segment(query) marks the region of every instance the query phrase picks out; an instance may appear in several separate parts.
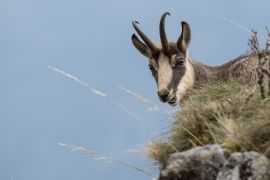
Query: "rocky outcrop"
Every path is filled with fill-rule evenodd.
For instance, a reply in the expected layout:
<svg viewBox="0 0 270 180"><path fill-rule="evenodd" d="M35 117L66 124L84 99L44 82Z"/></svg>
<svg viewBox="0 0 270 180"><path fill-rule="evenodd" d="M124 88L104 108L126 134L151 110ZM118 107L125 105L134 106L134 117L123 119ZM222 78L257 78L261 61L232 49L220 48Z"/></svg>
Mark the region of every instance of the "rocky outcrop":
<svg viewBox="0 0 270 180"><path fill-rule="evenodd" d="M194 148L190 150L182 152L172 154L166 163L163 167L160 174L159 180L270 180L270 167L268 159L264 156L258 153L254 152L234 153L230 153L228 150L224 149L217 145L209 145L207 146Z"/></svg>
<svg viewBox="0 0 270 180"><path fill-rule="evenodd" d="M217 177L217 180L269 180L270 178L270 169L269 162L266 158L266 157L258 153L254 152L245 152L243 153L233 153L226 162L223 169L220 172Z"/></svg>

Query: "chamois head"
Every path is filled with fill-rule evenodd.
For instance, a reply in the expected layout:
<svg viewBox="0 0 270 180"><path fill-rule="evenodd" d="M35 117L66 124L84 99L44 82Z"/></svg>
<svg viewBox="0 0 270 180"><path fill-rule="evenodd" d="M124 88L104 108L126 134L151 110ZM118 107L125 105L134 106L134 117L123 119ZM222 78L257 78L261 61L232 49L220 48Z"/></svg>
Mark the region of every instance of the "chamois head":
<svg viewBox="0 0 270 180"><path fill-rule="evenodd" d="M190 71L190 64L188 61L188 48L191 38L191 34L189 26L185 21L181 22L182 28L182 32L176 43L168 42L165 31L165 19L167 15L170 15L170 13L166 12L162 16L160 22L160 27L159 27L161 43L155 44L146 36L138 26L139 22L135 21L132 22L133 26L143 41L139 40L139 39L134 33L132 36L132 41L134 45L138 51L149 59L149 67L155 80L157 84L158 90L158 95L161 101L165 103L167 102L171 105L176 105L181 99L183 94L187 92L186 84L189 81L187 71Z"/></svg>

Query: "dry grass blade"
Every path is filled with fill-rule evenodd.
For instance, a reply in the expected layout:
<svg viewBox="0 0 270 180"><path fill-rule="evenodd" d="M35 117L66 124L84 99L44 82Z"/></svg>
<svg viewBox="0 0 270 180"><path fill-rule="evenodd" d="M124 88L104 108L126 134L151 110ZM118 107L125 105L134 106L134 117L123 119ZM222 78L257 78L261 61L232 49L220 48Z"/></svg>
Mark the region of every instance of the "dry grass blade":
<svg viewBox="0 0 270 180"><path fill-rule="evenodd" d="M268 51L270 46L270 32L267 26L266 27L267 35L268 37L266 41L266 51Z"/></svg>
<svg viewBox="0 0 270 180"><path fill-rule="evenodd" d="M233 21L225 17L222 17L222 19L230 24L235 26L244 31L249 32L247 33L252 33L252 31L251 30L247 28L242 25L240 25L240 24Z"/></svg>
<svg viewBox="0 0 270 180"><path fill-rule="evenodd" d="M119 86L119 90L120 89L130 95L134 97L143 103L151 106L152 107L148 107L148 110L153 112L156 111L160 111L160 109L158 105L153 103L149 100L147 99L143 96L138 93L137 93L126 88L121 86Z"/></svg>
<svg viewBox="0 0 270 180"><path fill-rule="evenodd" d="M270 96L270 57L267 58L268 63L268 67L269 66L267 71L268 73L268 96ZM266 41L266 49L265 47L266 51L270 51L269 46L270 48L270 32L267 26L266 25L267 37L268 37Z"/></svg>
<svg viewBox="0 0 270 180"><path fill-rule="evenodd" d="M146 99L146 98L141 95L130 90L122 86L119 86L119 90L120 89L129 94L133 96L139 100L143 103L148 104L154 104L152 103L151 102L151 101Z"/></svg>
<svg viewBox="0 0 270 180"><path fill-rule="evenodd" d="M201 146L206 145L204 143L199 140L196 136L197 135L195 135L189 130L183 126L181 125L178 126L182 129L192 137L195 139L193 140L196 140ZM195 144L198 145L192 141L192 144L195 145ZM189 140L191 143L190 139Z"/></svg>
<svg viewBox="0 0 270 180"><path fill-rule="evenodd" d="M177 110L179 109L175 110L169 110L161 108L156 104L147 99L143 96L136 92L132 91L129 89L122 86L119 86L119 90L120 89L130 95L134 97L143 103L147 105L149 105L151 106L147 108L148 111L153 112L159 112L163 113L169 117L170 118L174 117L174 114L179 111Z"/></svg>
<svg viewBox="0 0 270 180"><path fill-rule="evenodd" d="M14 177L12 172L10 179L10 180L14 180Z"/></svg>
<svg viewBox="0 0 270 180"><path fill-rule="evenodd" d="M143 150L142 147L137 147L139 148L129 149L125 150L126 153L132 153L139 154L143 154Z"/></svg>
<svg viewBox="0 0 270 180"><path fill-rule="evenodd" d="M257 71L258 81L257 81L259 85L260 89L261 98L263 99L267 98L265 96L265 88L263 83L264 81L264 74L259 66L256 70Z"/></svg>
<svg viewBox="0 0 270 180"><path fill-rule="evenodd" d="M107 94L101 91L96 89L95 87L88 84L87 82L83 81L77 77L71 74L57 68L50 66L48 66L48 68L54 71L63 75L68 78L73 80L79 84L86 87L90 89L91 92L106 99L111 103L119 108L123 111L128 114L135 119L139 121L143 124L147 131L150 131L151 129L147 122L142 118L137 115L133 112L120 103L115 100Z"/></svg>
<svg viewBox="0 0 270 180"><path fill-rule="evenodd" d="M104 93L98 90L92 86L90 85L86 82L81 80L75 76L65 72L65 71L59 69L51 66L48 66L48 68L67 77L75 81L81 85L86 87L90 88L90 90L95 94L99 96L106 97L108 96Z"/></svg>
<svg viewBox="0 0 270 180"><path fill-rule="evenodd" d="M270 46L270 32L268 26L266 26L267 36L266 45L266 49L267 51Z"/></svg>
<svg viewBox="0 0 270 180"><path fill-rule="evenodd" d="M100 160L104 161L108 163L114 163L119 164L132 169L136 171L144 174L151 177L153 180L157 180L157 178L155 176L143 169L126 162L114 159L110 157L102 155L94 151L82 147L74 146L76 145L71 145L63 143L59 143L59 145L65 147L69 149L71 149L72 152L76 152L81 154L91 159L96 160Z"/></svg>
<svg viewBox="0 0 270 180"><path fill-rule="evenodd" d="M252 32L251 30L252 34L251 38L248 40L248 44L252 52L256 53L254 54L259 54L260 52L260 48L258 39L258 35L256 31L252 30Z"/></svg>

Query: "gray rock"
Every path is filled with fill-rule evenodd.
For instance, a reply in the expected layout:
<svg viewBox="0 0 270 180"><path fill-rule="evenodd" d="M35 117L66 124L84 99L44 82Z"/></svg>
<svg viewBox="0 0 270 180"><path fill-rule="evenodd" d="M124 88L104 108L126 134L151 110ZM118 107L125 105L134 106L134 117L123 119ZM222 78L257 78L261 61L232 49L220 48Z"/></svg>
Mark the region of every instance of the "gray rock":
<svg viewBox="0 0 270 180"><path fill-rule="evenodd" d="M270 169L269 160L264 156L258 153L254 152L235 153L231 154L228 150L223 149L217 145L209 145L202 147L194 148L190 150L182 152L172 154L166 163L161 170L159 180L270 180Z"/></svg>
<svg viewBox="0 0 270 180"><path fill-rule="evenodd" d="M224 167L220 172L217 177L217 180L270 180L270 168L268 160L266 157L258 153L254 152L245 152L243 153L233 153L224 164Z"/></svg>
<svg viewBox="0 0 270 180"><path fill-rule="evenodd" d="M185 152L175 153L171 155L163 169L160 174L160 180L215 180L219 172L222 168L225 161L226 154L230 154L225 150L224 150L217 145L209 145L202 147L194 148Z"/></svg>

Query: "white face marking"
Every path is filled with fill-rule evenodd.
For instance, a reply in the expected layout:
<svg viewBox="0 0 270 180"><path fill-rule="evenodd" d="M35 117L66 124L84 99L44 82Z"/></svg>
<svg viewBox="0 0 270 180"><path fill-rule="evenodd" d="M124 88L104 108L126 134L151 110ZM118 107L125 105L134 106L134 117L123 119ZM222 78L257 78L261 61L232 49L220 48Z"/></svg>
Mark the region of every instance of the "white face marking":
<svg viewBox="0 0 270 180"><path fill-rule="evenodd" d="M162 53L161 52L158 62L158 66L159 66L157 71L158 75L158 89L159 91L164 89L168 89L169 91L168 87L172 79L173 73L172 68L170 64L169 58Z"/></svg>
<svg viewBox="0 0 270 180"><path fill-rule="evenodd" d="M177 91L176 93L177 99L178 104L182 98L186 95L187 91L193 87L195 79L194 78L194 71L192 66L189 60L189 58L186 58L185 63L186 61L186 70L184 75L180 81L180 82L177 87Z"/></svg>
<svg viewBox="0 0 270 180"><path fill-rule="evenodd" d="M163 89L167 89L169 90L169 96L172 96L174 93L172 88L168 89L168 87L173 77L173 71L168 57L161 53L158 60L157 59L158 64L158 68L156 68L158 76L158 91L162 90ZM180 100L185 96L188 91L188 90L192 89L195 81L195 77L193 67L189 59L188 52L187 53L186 58L185 63L186 61L186 69L185 73L179 83L177 87L176 94L176 104L179 104ZM160 44L156 44L156 45L160 50L162 49L162 45ZM173 55L172 60L174 57Z"/></svg>

